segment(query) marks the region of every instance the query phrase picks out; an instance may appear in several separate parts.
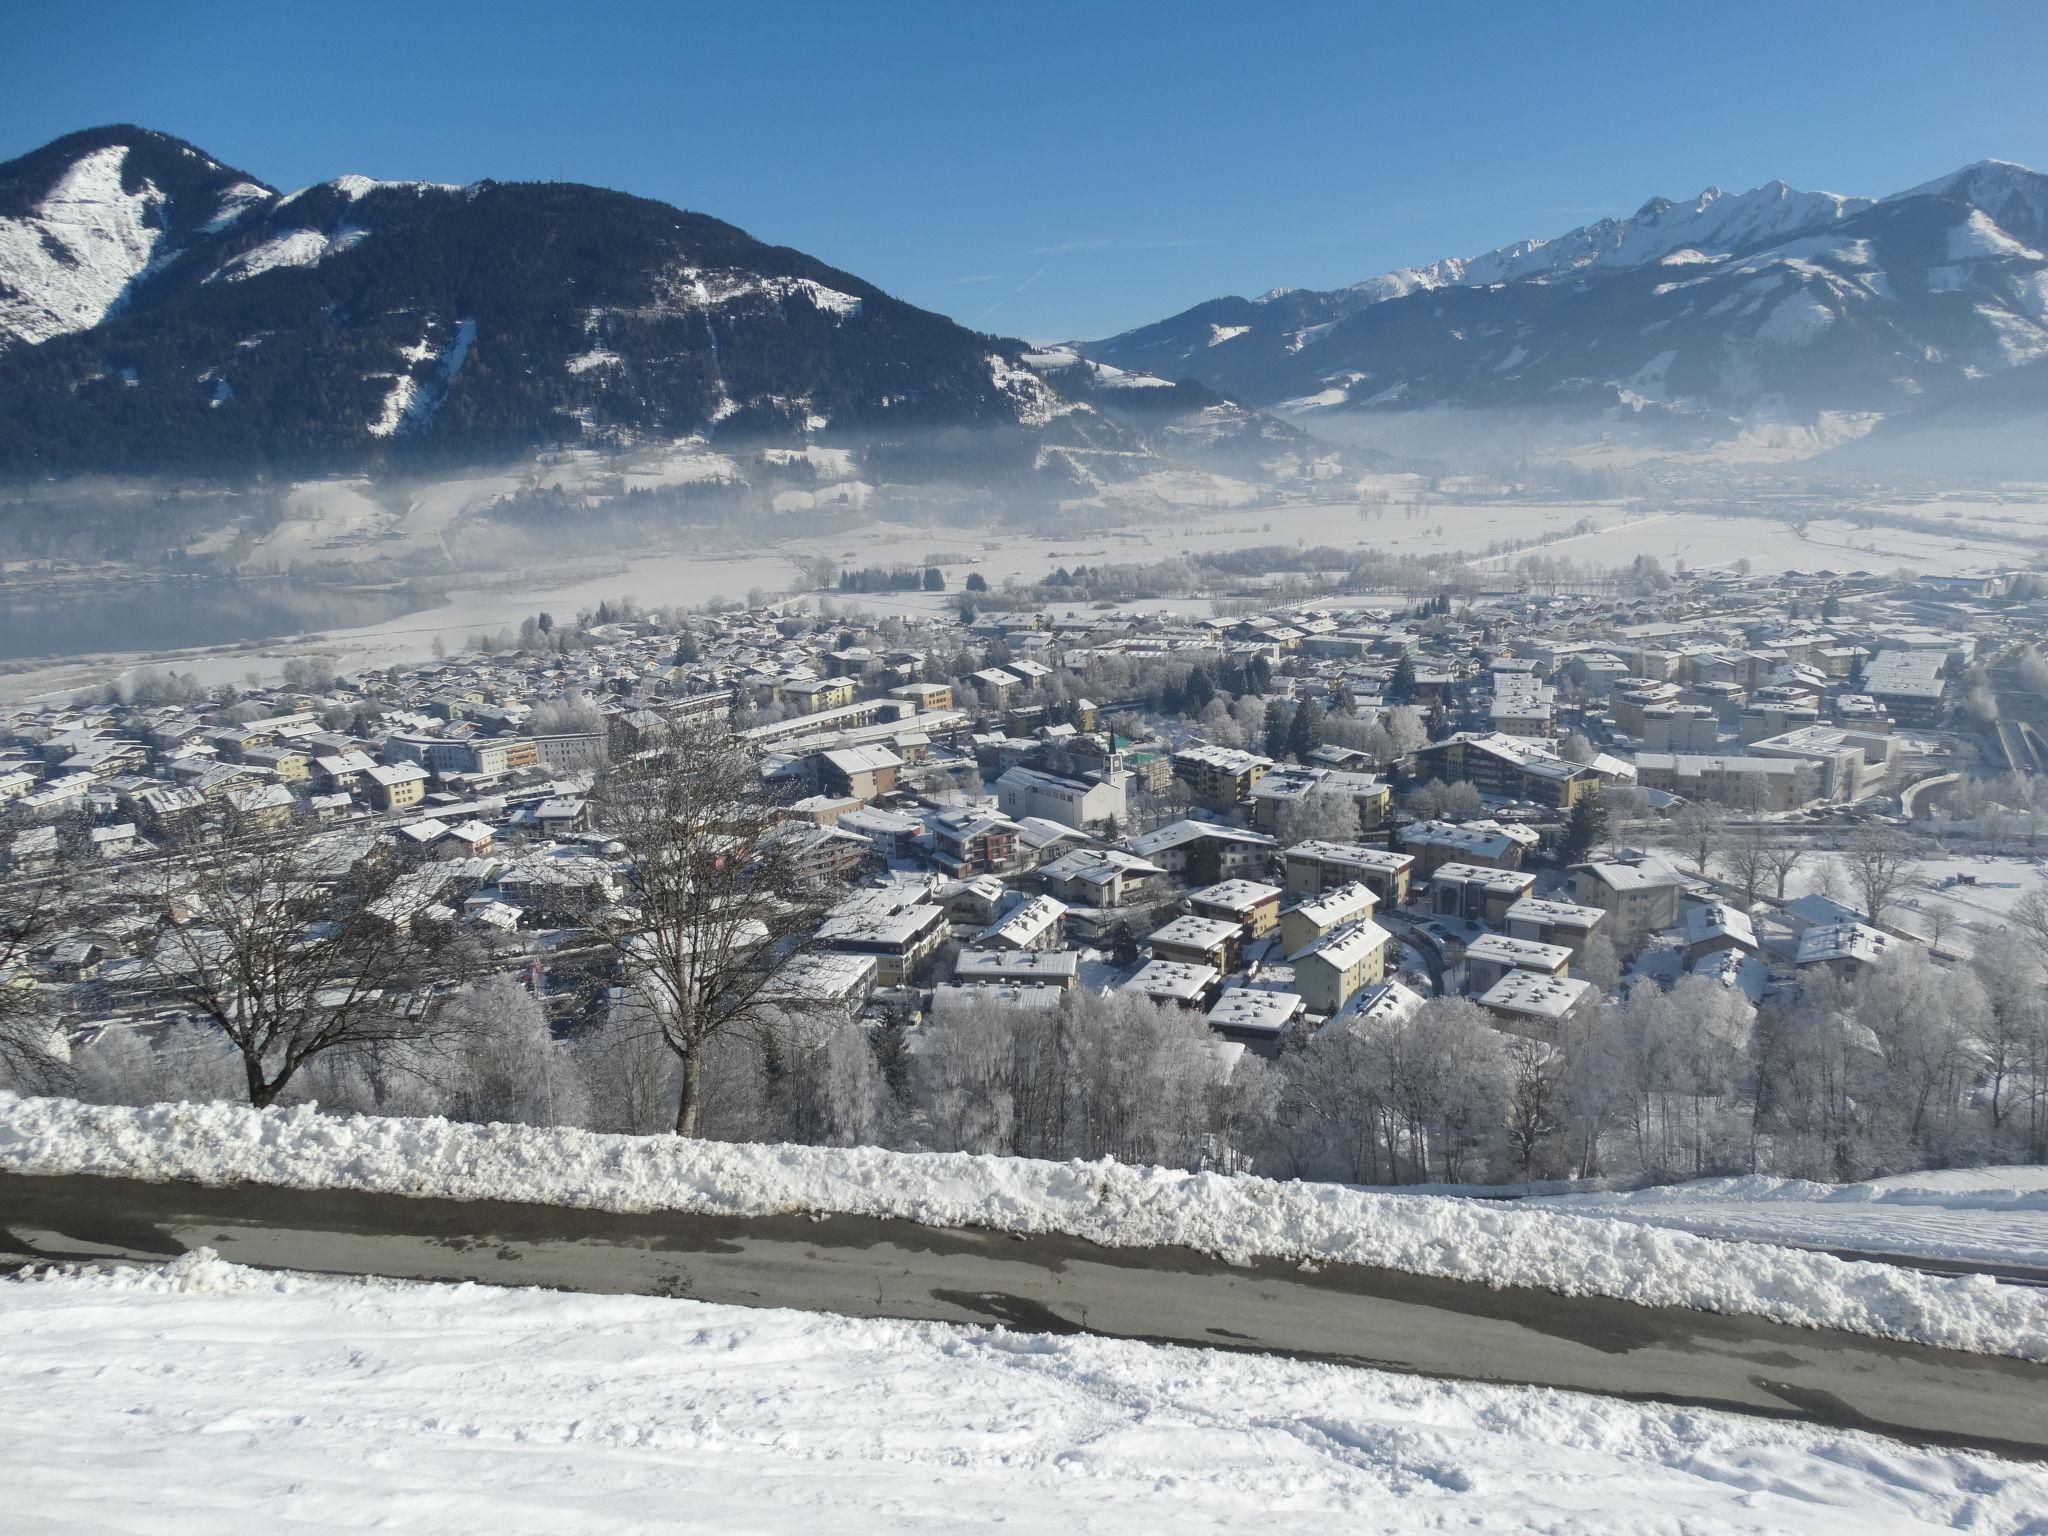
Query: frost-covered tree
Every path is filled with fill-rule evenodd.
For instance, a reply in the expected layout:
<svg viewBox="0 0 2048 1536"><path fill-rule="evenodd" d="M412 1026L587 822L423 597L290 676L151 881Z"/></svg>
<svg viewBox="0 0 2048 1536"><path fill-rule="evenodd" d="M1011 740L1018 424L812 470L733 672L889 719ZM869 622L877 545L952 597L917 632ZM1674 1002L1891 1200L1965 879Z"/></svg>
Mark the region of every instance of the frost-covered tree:
<svg viewBox="0 0 2048 1536"><path fill-rule="evenodd" d="M2043 1094L2048 1091L2048 997L2043 990L2048 981L2039 944L2032 936L2011 928L2000 928L1979 938L1971 965L1985 996L1986 1021L1979 1038L1983 1054L1982 1102L1988 1122L1987 1137L1992 1155L2035 1163L2048 1155L2043 1145Z"/></svg>
<svg viewBox="0 0 2048 1536"><path fill-rule="evenodd" d="M1862 1097L1869 1106L1867 1154L1870 1174L1952 1163L1968 1156L1962 1114L1966 1093L1982 1069L1981 1038L1989 1023L1989 1006L1982 987L1968 971L1936 965L1919 946L1897 946L1859 983L1854 1016L1875 1043L1875 1072L1863 1086Z"/></svg>
<svg viewBox="0 0 2048 1536"><path fill-rule="evenodd" d="M1399 758L1408 756L1429 743L1428 733L1419 710L1411 706L1390 708L1386 723L1394 757Z"/></svg>
<svg viewBox="0 0 2048 1536"><path fill-rule="evenodd" d="M1844 853L1844 862L1862 908L1872 922L1881 924L1919 866L1919 848L1911 838L1893 828L1878 828L1864 833L1852 841Z"/></svg>
<svg viewBox="0 0 2048 1536"><path fill-rule="evenodd" d="M446 1114L451 1118L481 1123L498 1121L545 1125L579 1124L583 1117L580 1087L564 1048L553 1039L541 1002L513 977L498 975L447 1003L458 1016L446 1067Z"/></svg>
<svg viewBox="0 0 2048 1536"><path fill-rule="evenodd" d="M1319 790L1284 807L1279 816L1278 828L1281 844L1290 845L1310 840L1320 840L1343 843L1355 842L1360 835L1361 819L1357 804L1349 795L1327 790Z"/></svg>
<svg viewBox="0 0 2048 1536"><path fill-rule="evenodd" d="M226 1039L211 1029L194 1023L153 1028L116 1026L103 1029L91 1042L72 1052L73 1073L63 1086L88 1102L137 1105L170 1102L213 1102L240 1098L243 1086L239 1061Z"/></svg>
<svg viewBox="0 0 2048 1536"><path fill-rule="evenodd" d="M1614 944L1605 932L1597 930L1588 937L1578 955L1575 968L1580 976L1604 995L1613 991L1620 981L1621 970Z"/></svg>

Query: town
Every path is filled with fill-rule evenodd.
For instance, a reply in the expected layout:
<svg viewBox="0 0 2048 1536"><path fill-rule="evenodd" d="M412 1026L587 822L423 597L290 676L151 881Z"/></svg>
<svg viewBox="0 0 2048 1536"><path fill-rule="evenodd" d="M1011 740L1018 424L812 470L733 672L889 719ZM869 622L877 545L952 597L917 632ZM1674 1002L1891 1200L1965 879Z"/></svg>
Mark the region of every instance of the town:
<svg viewBox="0 0 2048 1536"><path fill-rule="evenodd" d="M1212 617L973 588L919 617L866 615L860 591L945 588L940 570L843 573L823 591L687 614L615 602L568 620L537 614L510 643L373 672L295 660L282 683L207 691L171 673L141 674L101 698L0 713L0 845L9 884L0 965L9 1078L118 1102L187 1095L704 1134L1153 1161L1384 1183L1774 1171L1828 1178L2048 1153L2036 844L2048 669L2032 646L2048 610L2037 576L1671 574L1643 559L1616 580L1550 593L1514 581L1367 607L1315 602ZM675 852L675 784L729 765L715 826L740 858ZM656 867L684 855L713 908L665 921ZM1982 873L1942 873L1945 861L2003 854L2017 897L1970 920ZM248 950L268 934L260 965L297 967L296 993L252 1019ZM795 883L766 881L752 861L769 847ZM647 827L648 788L665 794L669 831Z"/></svg>

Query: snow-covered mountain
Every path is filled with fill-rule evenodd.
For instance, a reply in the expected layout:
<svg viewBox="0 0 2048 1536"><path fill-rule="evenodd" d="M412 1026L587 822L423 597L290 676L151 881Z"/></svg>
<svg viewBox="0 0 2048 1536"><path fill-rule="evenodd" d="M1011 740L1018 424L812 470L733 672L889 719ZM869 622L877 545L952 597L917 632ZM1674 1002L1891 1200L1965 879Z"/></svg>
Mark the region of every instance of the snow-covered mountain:
<svg viewBox="0 0 2048 1536"><path fill-rule="evenodd" d="M1089 357L1118 368L1198 381L1252 403L1308 415L1448 406L1661 415L1724 423L1891 415L1986 376L2048 356L2048 177L2009 162L1985 161L1881 200L1796 191L1778 182L1736 195L1711 188L1685 203L1653 198L1630 216L1324 291L1277 289L1252 299L1226 297L1083 348Z"/></svg>
<svg viewBox="0 0 2048 1536"><path fill-rule="evenodd" d="M716 219L616 192L565 184L437 185L349 176L286 194L173 138L129 126L76 133L0 168L0 473L307 471L477 460L540 446L712 434L737 439L834 435L849 441L937 442L949 465L998 473L1040 462L1046 444L1142 451L1130 428L1063 394L1024 361L1022 342L977 334L795 250L767 245Z"/></svg>

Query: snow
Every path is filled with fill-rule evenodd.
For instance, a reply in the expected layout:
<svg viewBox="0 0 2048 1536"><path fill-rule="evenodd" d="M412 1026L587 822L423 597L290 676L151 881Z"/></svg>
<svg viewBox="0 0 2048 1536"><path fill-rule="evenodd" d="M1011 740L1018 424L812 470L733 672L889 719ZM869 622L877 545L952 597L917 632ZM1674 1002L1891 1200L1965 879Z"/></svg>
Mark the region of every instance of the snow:
<svg viewBox="0 0 2048 1536"><path fill-rule="evenodd" d="M218 233L236 222L252 208L270 200L274 195L268 188L252 182L239 182L228 187L220 194L216 214L201 227L203 232L210 234Z"/></svg>
<svg viewBox="0 0 2048 1536"><path fill-rule="evenodd" d="M121 186L127 148L115 144L84 155L63 174L31 214L22 218L0 218L0 272L7 276L0 288L0 338L10 335L33 345L96 325L118 304L129 284L147 269L161 234L150 222L168 200L146 179L132 195Z"/></svg>
<svg viewBox="0 0 2048 1536"><path fill-rule="evenodd" d="M661 1529L842 1535L1006 1529L1202 1536L1206 1533L1372 1531L1795 1533L2022 1530L2048 1499L2048 1474L2038 1467L1733 1415L1143 1343L707 1305L698 1301L262 1275L202 1250L155 1269L36 1274L7 1284L8 1329L0 1337L0 1409L10 1427L0 1458L14 1529L149 1532L377 1529L567 1535Z"/></svg>
<svg viewBox="0 0 2048 1536"><path fill-rule="evenodd" d="M308 228L295 229L274 237L232 258L208 275L205 282L242 281L279 268L310 266L328 257L350 249L368 236L368 231L356 226L344 226L332 234Z"/></svg>
<svg viewBox="0 0 2048 1536"><path fill-rule="evenodd" d="M321 1114L309 1107L261 1111L223 1104L102 1106L0 1093L0 1168L22 1173L93 1173L150 1179L369 1190L457 1199L504 1199L623 1211L678 1210L712 1214L831 1212L1027 1233L1060 1232L1110 1247L1182 1246L1234 1260L1257 1256L1362 1264L1433 1276L1734 1313L1987 1353L2048 1360L2048 1294L1766 1246L1728 1244L1642 1225L1454 1200L1375 1195L1346 1188L1124 1165L618 1136L532 1127Z"/></svg>
<svg viewBox="0 0 2048 1536"><path fill-rule="evenodd" d="M1625 402L1638 409L1647 404L1662 402L1667 399L1667 375L1677 355L1676 350L1666 350L1656 354L1626 379L1617 381L1617 386Z"/></svg>
<svg viewBox="0 0 2048 1536"><path fill-rule="evenodd" d="M1446 258L1420 268L1402 268L1367 279L1341 290L1361 307L1410 294L1456 286L1482 287L1524 281L1545 282L1591 269L1715 263L1783 238L1831 225L1873 206L1872 200L1822 192L1799 192L1778 181L1736 195L1711 186L1687 203L1654 198L1628 219L1603 219L1551 239L1523 239L1471 258Z"/></svg>
<svg viewBox="0 0 2048 1536"><path fill-rule="evenodd" d="M2017 179L2036 175L2032 168L2022 163L1993 158L1984 158L1930 181L1888 196L1884 201L1895 202L1922 195L1943 195L1963 184L1978 183L1980 191L1984 183L2011 185Z"/></svg>
<svg viewBox="0 0 2048 1536"><path fill-rule="evenodd" d="M1993 361L2008 367L2021 366L2048 355L2048 331L2029 320L2005 310L1979 304L1973 310L1991 329L1996 356Z"/></svg>
<svg viewBox="0 0 2048 1536"><path fill-rule="evenodd" d="M802 299L816 309L842 321L858 314L864 305L861 299L807 279L780 277L762 277L750 272L734 270L704 270L686 266L677 273L690 308L718 308L759 296L777 304L792 298Z"/></svg>
<svg viewBox="0 0 2048 1536"><path fill-rule="evenodd" d="M2048 1268L2048 1166L2013 1166L1926 1172L1840 1185L1767 1177L1709 1179L1621 1194L1565 1194L1524 1202L1559 1211L1637 1221L1714 1236L1850 1250Z"/></svg>
<svg viewBox="0 0 2048 1536"><path fill-rule="evenodd" d="M408 373L394 376L377 418L366 426L372 436L384 437L421 430L428 426L477 339L474 320L466 318L459 321L454 334L425 380L418 380ZM417 345L400 349L400 358L413 367L436 355L433 345L425 336Z"/></svg>
<svg viewBox="0 0 2048 1536"><path fill-rule="evenodd" d="M987 354L985 360L994 387L1011 402L1020 425L1043 425L1058 416L1067 414L1075 408L1063 399L1035 372L1026 367L1014 365L1000 354Z"/></svg>
<svg viewBox="0 0 2048 1536"><path fill-rule="evenodd" d="M367 425L367 431L374 437L391 437L406 420L417 390L416 382L408 375L393 376L381 407L379 416Z"/></svg>
<svg viewBox="0 0 2048 1536"><path fill-rule="evenodd" d="M1028 366L1041 369L1059 369L1073 366L1082 361L1078 350L1070 344L1060 344L1023 352L1020 359Z"/></svg>
<svg viewBox="0 0 2048 1536"><path fill-rule="evenodd" d="M461 186L420 181L384 181L356 174L345 174L315 187L303 188L286 195L280 202L280 206L288 205L312 191L323 187L337 192L354 202L376 191L389 190L404 190L419 193L429 191L455 193L465 190Z"/></svg>
<svg viewBox="0 0 2048 1536"><path fill-rule="evenodd" d="M1114 390L1123 390L1157 388L1174 388L1173 381L1147 373L1131 372L1104 364L1090 364L1094 378L1099 387Z"/></svg>
<svg viewBox="0 0 2048 1536"><path fill-rule="evenodd" d="M1964 223L1951 227L1948 233L1948 256L1951 261L1964 262L1990 258L2015 258L2037 262L2044 259L2043 255L2006 233L1982 210L1973 208Z"/></svg>
<svg viewBox="0 0 2048 1536"><path fill-rule="evenodd" d="M1344 404L1349 398L1348 390L1332 387L1307 395L1280 401L1275 405L1274 410L1290 413L1300 413L1331 408Z"/></svg>
<svg viewBox="0 0 2048 1536"><path fill-rule="evenodd" d="M1253 328L1248 325L1227 326L1212 324L1210 328L1210 338L1207 345L1211 347L1217 346L1248 333Z"/></svg>
<svg viewBox="0 0 2048 1536"><path fill-rule="evenodd" d="M1780 301L1756 328L1757 340L1784 347L1806 346L1834 323L1835 316L1832 311L1809 294L1795 293Z"/></svg>

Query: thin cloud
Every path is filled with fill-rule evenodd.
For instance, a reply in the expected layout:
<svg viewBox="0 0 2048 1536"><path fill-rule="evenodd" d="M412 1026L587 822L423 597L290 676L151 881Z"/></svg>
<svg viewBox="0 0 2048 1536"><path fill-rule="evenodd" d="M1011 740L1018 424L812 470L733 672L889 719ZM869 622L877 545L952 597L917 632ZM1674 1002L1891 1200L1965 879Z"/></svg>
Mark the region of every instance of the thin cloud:
<svg viewBox="0 0 2048 1536"><path fill-rule="evenodd" d="M1029 288L1043 276L1046 270L1043 265L1035 270L1016 288L993 303L978 315L973 323L977 326L990 315Z"/></svg>
<svg viewBox="0 0 2048 1536"><path fill-rule="evenodd" d="M1052 245L1027 249L1020 254L1031 256L1063 255L1114 250L1143 251L1207 247L1215 242L1206 238L1180 238L1144 240L1126 236L1111 236L1062 242Z"/></svg>
<svg viewBox="0 0 2048 1536"><path fill-rule="evenodd" d="M1001 280L1001 274L978 274L959 276L946 280L950 284L956 285L989 283Z"/></svg>

